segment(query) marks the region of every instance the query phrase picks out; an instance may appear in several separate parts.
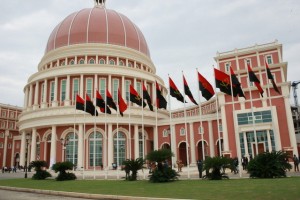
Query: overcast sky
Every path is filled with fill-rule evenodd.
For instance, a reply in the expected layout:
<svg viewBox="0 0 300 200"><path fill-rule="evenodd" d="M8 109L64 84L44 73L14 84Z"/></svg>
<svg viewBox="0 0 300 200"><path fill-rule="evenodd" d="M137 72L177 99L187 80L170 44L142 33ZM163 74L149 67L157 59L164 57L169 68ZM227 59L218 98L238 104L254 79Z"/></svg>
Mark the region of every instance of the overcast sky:
<svg viewBox="0 0 300 200"><path fill-rule="evenodd" d="M198 99L197 89L196 68L213 84L213 74L212 65L216 65L213 58L216 56L216 52L230 51L236 48L242 48L272 42L276 40L283 45L283 61L288 62L288 81L295 81L300 80L300 0L294 0L171 0L107 0L106 7L117 11L125 15L139 27L145 35L150 51L152 59L157 69L157 74L162 77L167 85L168 72L180 90L182 87L182 69L196 99ZM48 38L54 27L70 14L76 11L94 6L94 0L51 0L47 1L27 0L25 1L2 1L0 17L0 103L23 106L24 93L23 89L30 75L36 72L38 64L42 58Z"/></svg>

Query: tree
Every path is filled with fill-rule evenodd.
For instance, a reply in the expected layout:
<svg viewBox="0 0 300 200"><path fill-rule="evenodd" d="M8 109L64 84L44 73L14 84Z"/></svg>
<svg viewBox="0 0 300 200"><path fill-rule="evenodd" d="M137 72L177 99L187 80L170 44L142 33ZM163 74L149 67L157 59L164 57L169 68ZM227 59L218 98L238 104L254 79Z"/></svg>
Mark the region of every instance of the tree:
<svg viewBox="0 0 300 200"><path fill-rule="evenodd" d="M204 165L203 170L207 171L208 172L205 177L206 178L210 180L220 180L225 178L227 179L229 178L224 172L226 168L231 168L232 166L232 159L224 157L207 157L204 162Z"/></svg>
<svg viewBox="0 0 300 200"><path fill-rule="evenodd" d="M288 162L289 155L285 152L279 151L275 151L271 152L266 152L259 154L250 161L248 165L247 170L250 175L250 177L255 178L273 178L286 177L286 170L290 169L293 167Z"/></svg>
<svg viewBox="0 0 300 200"><path fill-rule="evenodd" d="M123 170L125 170L126 176L126 180L134 181L137 180L137 176L138 170L143 169L144 167L144 163L145 163L143 158L137 158L136 160L132 159L128 159L124 161L123 162L124 167ZM130 172L131 170L131 174L130 176Z"/></svg>
<svg viewBox="0 0 300 200"><path fill-rule="evenodd" d="M70 173L65 171L68 170L72 170L74 166L73 163L72 163L68 161L64 162L59 162L55 164L54 163L52 167L55 172L55 173L59 172L58 176L56 178L57 181L74 180L76 179L76 177L74 173Z"/></svg>
<svg viewBox="0 0 300 200"><path fill-rule="evenodd" d="M173 181L178 179L179 174L168 165L167 160L171 158L174 154L168 149L159 149L161 150L156 150L149 153L146 157L150 162L154 162L157 163L156 169L152 171L152 172L149 176L151 182L166 182Z"/></svg>
<svg viewBox="0 0 300 200"><path fill-rule="evenodd" d="M29 166L34 167L36 173L32 176L32 179L37 180L43 180L49 177L51 177L51 174L47 171L42 168L47 167L47 162L45 161L32 161Z"/></svg>

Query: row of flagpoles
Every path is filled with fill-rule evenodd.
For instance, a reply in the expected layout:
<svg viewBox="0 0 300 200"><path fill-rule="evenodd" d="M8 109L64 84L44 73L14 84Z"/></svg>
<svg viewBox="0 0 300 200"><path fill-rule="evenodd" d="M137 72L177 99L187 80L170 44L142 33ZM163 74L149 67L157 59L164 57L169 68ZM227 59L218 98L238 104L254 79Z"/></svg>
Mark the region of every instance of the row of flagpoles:
<svg viewBox="0 0 300 200"><path fill-rule="evenodd" d="M199 90L199 105L195 100L190 89L183 73L183 81L184 95L182 95L169 75L169 97L172 96L184 104L185 131L187 130L185 102L186 104L185 96L189 97L190 101L199 107L199 116L200 126L202 129L202 120L200 90L202 96L207 100L211 99L215 94L216 87L222 92L233 97L237 97L237 96L246 98L241 86L241 84L238 79L232 68L230 66L230 74L227 74L215 68L214 67L215 88L199 73L197 68L197 74ZM107 114L111 114L111 109L113 109L123 117L123 113L127 110L128 107L121 94L118 88L118 94L117 105L108 90L106 88L106 103L98 91L96 89L96 107L94 105L90 98L86 93L85 100L78 95L76 97L76 109L84 111L94 116L98 116L98 112L96 108L97 107L99 107L101 112ZM143 83L142 98L132 85L130 85L130 101L142 107L143 111L146 105L148 105L150 110L154 111L150 96L144 84ZM167 103L157 82L156 82L156 110L161 108L166 109ZM249 80L249 82L253 82L262 96L264 92L260 84L261 83L247 62L247 69ZM265 65L266 75L267 79L271 80L274 90L280 94L280 92L275 82L267 63ZM172 132L172 124L170 98L169 100L170 124L170 131ZM204 142L202 134L202 151L203 159L205 159L204 152ZM187 166L189 166L189 157L188 148L186 148L187 162ZM220 140L219 121L217 119L218 127L218 136ZM188 147L188 138L186 132L186 147ZM221 155L221 145L219 142L219 155ZM253 107L252 102L251 90L250 95L251 107ZM156 111L156 131L157 133L157 113ZM171 140L175 136L171 133ZM253 124L254 129L254 133L256 136L255 127ZM216 97L216 106L218 103ZM256 153L257 151L257 143L256 145ZM143 158L144 156L144 148L143 150ZM218 116L218 108L217 111ZM253 109L252 114L253 116Z"/></svg>

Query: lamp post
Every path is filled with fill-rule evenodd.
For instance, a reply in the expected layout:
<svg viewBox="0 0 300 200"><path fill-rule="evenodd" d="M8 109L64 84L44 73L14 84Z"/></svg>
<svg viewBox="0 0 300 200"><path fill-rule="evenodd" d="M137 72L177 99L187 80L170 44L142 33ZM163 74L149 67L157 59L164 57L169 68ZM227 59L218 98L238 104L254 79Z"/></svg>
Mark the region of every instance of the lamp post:
<svg viewBox="0 0 300 200"><path fill-rule="evenodd" d="M27 166L28 159L27 161L28 157L28 147L30 138L30 134L26 134L26 145L25 160L25 177L23 178L27 178L28 176L27 177L27 172L28 164Z"/></svg>
<svg viewBox="0 0 300 200"><path fill-rule="evenodd" d="M64 157L63 161L66 161L66 147L69 141L69 138L64 139L62 138L60 139L63 150Z"/></svg>

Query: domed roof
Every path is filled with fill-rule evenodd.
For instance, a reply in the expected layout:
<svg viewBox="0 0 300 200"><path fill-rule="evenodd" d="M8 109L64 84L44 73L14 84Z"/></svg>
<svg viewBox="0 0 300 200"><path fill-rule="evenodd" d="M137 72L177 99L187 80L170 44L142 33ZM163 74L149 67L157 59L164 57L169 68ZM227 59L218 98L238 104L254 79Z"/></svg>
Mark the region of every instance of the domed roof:
<svg viewBox="0 0 300 200"><path fill-rule="evenodd" d="M71 14L55 27L50 36L47 45L45 53L51 52L50 51L61 47L66 46L77 44L92 43L102 43L107 44L118 45L134 49L139 51L145 54L150 58L150 53L144 36L138 27L125 16L113 10L106 9L104 6L96 6L93 8L87 8Z"/></svg>

